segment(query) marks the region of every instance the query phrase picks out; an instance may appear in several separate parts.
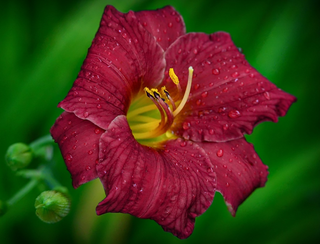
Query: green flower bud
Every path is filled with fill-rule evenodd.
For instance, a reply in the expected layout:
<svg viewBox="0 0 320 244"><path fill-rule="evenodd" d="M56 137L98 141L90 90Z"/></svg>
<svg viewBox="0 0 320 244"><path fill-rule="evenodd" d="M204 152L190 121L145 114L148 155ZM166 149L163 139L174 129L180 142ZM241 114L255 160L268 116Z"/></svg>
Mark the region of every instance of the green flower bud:
<svg viewBox="0 0 320 244"><path fill-rule="evenodd" d="M18 169L24 168L29 165L33 158L34 154L31 148L27 145L23 143L15 143L8 148L5 158L9 167L14 171Z"/></svg>
<svg viewBox="0 0 320 244"><path fill-rule="evenodd" d="M43 222L50 223L55 223L59 221L63 218L69 213L71 202L69 197L68 197L64 194L58 191L50 190L52 191L45 191L40 194L37 198L35 202L36 214Z"/></svg>
<svg viewBox="0 0 320 244"><path fill-rule="evenodd" d="M6 202L4 202L0 200L0 217L4 215L5 214L7 210L7 206Z"/></svg>

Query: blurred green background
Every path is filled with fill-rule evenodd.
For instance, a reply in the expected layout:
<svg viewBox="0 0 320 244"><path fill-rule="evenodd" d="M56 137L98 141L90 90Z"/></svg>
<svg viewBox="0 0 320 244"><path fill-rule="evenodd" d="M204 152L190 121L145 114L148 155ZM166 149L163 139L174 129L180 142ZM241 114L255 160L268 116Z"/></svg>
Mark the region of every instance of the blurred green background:
<svg viewBox="0 0 320 244"><path fill-rule="evenodd" d="M0 72L1 76L0 102L1 106L1 154L3 158L9 145L20 141L28 143L48 133L56 118L62 111L55 106L63 99L75 79L97 29L106 4L114 5L119 11L154 9L171 4L183 15L188 32L203 32L210 33L222 30L231 33L235 44L241 48L250 63L279 87L297 97L299 101L293 105L286 116L276 124L270 122L260 124L248 138L254 145L263 162L268 165L270 172L266 186L255 191L240 207L235 218L230 215L220 194L216 194L214 202L205 214L197 218L194 232L188 240L180 240L163 230L152 220L142 220L123 214L108 214L97 217L95 213L95 205L104 198L103 190L98 181L91 182L75 190L71 186L70 176L56 146L54 172L57 179L69 188L72 198L71 213L59 223L50 225L40 221L34 213L34 200L40 193L39 189L35 189L21 201L13 206L7 214L0 218L0 243L56 243L200 243L287 243L320 243L320 128L320 78L320 33L318 1L278 1L223 1L199 0L190 2L175 0L130 0L46 0L13 0L1 2ZM7 200L28 182L10 171L3 159L0 164L0 199Z"/></svg>

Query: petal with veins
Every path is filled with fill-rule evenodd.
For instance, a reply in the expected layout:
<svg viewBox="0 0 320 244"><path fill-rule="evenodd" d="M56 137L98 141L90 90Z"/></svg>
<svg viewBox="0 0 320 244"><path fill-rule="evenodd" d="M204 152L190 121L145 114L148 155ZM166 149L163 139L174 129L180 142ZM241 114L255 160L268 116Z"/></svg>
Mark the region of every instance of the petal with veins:
<svg viewBox="0 0 320 244"><path fill-rule="evenodd" d="M194 69L193 84L189 100L187 104L176 120L176 124L173 129L175 133L193 141L213 141L215 142L226 141L243 137L244 133L250 134L255 126L259 123L265 121L277 121L279 116L284 116L292 103L296 100L293 96L282 91L251 67L233 43L228 33L219 32L211 35L207 35L203 33L193 33L187 34L181 37L169 47L166 53L167 65L166 71L173 67L181 82L181 86L183 90L186 88L187 76L186 70L191 65ZM174 85L166 78L166 87L170 91L175 89ZM187 123L189 126L185 128L180 123ZM179 53L179 49L184 51Z"/></svg>
<svg viewBox="0 0 320 244"><path fill-rule="evenodd" d="M111 121L118 115L125 114L127 111L132 98L145 86L156 87L162 80L165 66L164 53L162 49L157 43L152 35L144 28L139 23L133 11L126 14L121 13L111 6L107 6L104 13L99 29L93 41L78 77L74 83L73 87L66 97L58 106L69 112L74 112L79 118L88 120L102 128L106 129Z"/></svg>
<svg viewBox="0 0 320 244"><path fill-rule="evenodd" d="M185 34L185 25L182 16L171 6L163 7L165 8L149 11L141 11L135 13L137 17L140 22L154 37L160 46L165 50L180 36Z"/></svg>
<svg viewBox="0 0 320 244"><path fill-rule="evenodd" d="M163 149L155 149L140 145L133 137L129 127L125 116L118 116L110 125L107 131L101 136L100 153L100 162L97 166L98 176L103 184L107 197L97 206L97 214L102 214L108 212L116 212L129 213L140 218L149 218L154 220L162 226L164 230L169 231L180 238L187 238L192 232L194 227L195 217L203 213L210 205L213 199L216 183L216 178L211 166L210 161L203 149L191 142L187 142L181 139L166 142Z"/></svg>
<svg viewBox="0 0 320 244"><path fill-rule="evenodd" d="M74 114L65 112L59 116L51 130L51 135L58 144L67 167L71 175L74 188L76 188L80 185L92 180L98 177L96 171L96 163L98 162L99 148L99 140L104 130L87 121L77 118Z"/></svg>
<svg viewBox="0 0 320 244"><path fill-rule="evenodd" d="M254 149L252 144L248 143L244 138L227 142L215 143L198 143L207 153L213 165L213 169L217 176L217 188L216 190L222 194L232 215L235 215L237 208L256 188L264 186L267 179L268 172L267 169L268 167L263 164Z"/></svg>

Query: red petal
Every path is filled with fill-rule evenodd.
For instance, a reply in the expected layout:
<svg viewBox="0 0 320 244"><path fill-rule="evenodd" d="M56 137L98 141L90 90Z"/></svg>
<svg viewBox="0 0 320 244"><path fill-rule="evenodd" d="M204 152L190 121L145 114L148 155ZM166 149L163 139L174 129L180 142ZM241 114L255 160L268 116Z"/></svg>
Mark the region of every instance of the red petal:
<svg viewBox="0 0 320 244"><path fill-rule="evenodd" d="M234 215L238 207L256 188L264 186L267 179L268 172L267 169L268 167L263 164L254 149L252 144L248 143L244 138L222 143L198 143L207 153L213 165L213 168L217 176L217 190L223 195L230 212Z"/></svg>
<svg viewBox="0 0 320 244"><path fill-rule="evenodd" d="M295 101L294 97L280 90L248 64L243 55L238 50L227 33L218 32L209 36L205 34L197 33L188 34L178 39L166 52L167 65L167 69L173 67L181 82L181 86L185 89L189 66L193 66L194 70L193 83L188 103L180 115L180 122L174 129L178 135L182 135L184 138L196 141L225 141L243 137L244 133L250 134L253 130L254 126L263 121L277 121L279 116L284 116L291 104ZM168 77L166 86L169 91L176 89ZM184 122L185 126L180 125Z"/></svg>
<svg viewBox="0 0 320 244"><path fill-rule="evenodd" d="M163 8L151 11L141 11L136 13L136 15L141 24L153 35L160 46L165 50L180 36L185 34L185 25L182 16L171 6L167 6Z"/></svg>
<svg viewBox="0 0 320 244"><path fill-rule="evenodd" d="M107 6L101 21L100 27L93 41L78 77L74 83L73 87L65 99L58 105L68 112L73 112L80 118L89 120L100 127L106 129L111 121L118 115L125 114L127 111L132 97L145 86L156 87L161 81L163 77L165 62L162 48L158 45L151 34L139 24L139 23L133 11L126 14L121 13L111 6Z"/></svg>
<svg viewBox="0 0 320 244"><path fill-rule="evenodd" d="M118 116L110 125L106 133L102 135L101 140L100 164L97 167L98 175L103 184L107 197L97 206L97 214L100 215L107 212L117 212L128 213L141 218L149 218L154 220L163 227L164 230L172 233L180 238L186 238L192 233L194 226L195 218L204 212L212 202L215 190L215 174L210 166L210 162L203 149L191 142L187 142L180 139L172 141L168 141L163 150L158 150L140 145L133 137L127 122L125 116Z"/></svg>
<svg viewBox="0 0 320 244"><path fill-rule="evenodd" d="M96 168L96 163L98 162L99 148L99 139L104 130L94 125L90 122L78 118L73 114L64 112L56 121L51 130L51 135L58 144L67 167L72 177L74 189L80 185L97 178Z"/></svg>

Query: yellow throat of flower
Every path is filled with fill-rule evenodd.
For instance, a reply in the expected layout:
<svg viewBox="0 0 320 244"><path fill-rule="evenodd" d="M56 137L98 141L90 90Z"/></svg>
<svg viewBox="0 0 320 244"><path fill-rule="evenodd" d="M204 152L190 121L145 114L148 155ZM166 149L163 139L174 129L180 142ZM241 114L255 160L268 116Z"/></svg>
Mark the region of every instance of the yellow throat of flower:
<svg viewBox="0 0 320 244"><path fill-rule="evenodd" d="M176 86L178 91L178 99L174 100L170 95L165 86L161 87L159 90L155 88L150 88L144 87L145 95L139 95L131 105L127 114L127 119L133 134L136 140L145 145L153 146L162 141L175 137L169 130L173 123L175 118L181 111L186 104L190 93L193 74L193 68L189 67L188 81L183 96L179 80L177 76L174 72L173 68L169 68L169 76Z"/></svg>

